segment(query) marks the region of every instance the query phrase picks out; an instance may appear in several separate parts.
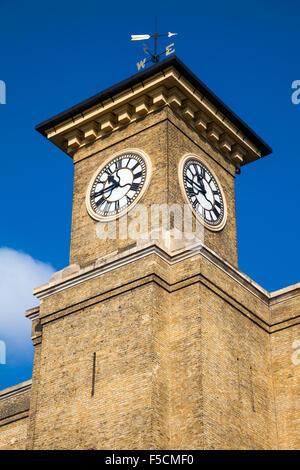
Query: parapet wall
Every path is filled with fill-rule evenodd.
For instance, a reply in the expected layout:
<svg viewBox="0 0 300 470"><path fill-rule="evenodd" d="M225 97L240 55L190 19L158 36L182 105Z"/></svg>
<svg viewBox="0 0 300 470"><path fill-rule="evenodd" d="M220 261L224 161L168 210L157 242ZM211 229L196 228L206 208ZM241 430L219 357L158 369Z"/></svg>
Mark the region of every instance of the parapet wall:
<svg viewBox="0 0 300 470"><path fill-rule="evenodd" d="M0 392L0 450L26 449L27 430L30 402L31 380L30 380L6 389Z"/></svg>

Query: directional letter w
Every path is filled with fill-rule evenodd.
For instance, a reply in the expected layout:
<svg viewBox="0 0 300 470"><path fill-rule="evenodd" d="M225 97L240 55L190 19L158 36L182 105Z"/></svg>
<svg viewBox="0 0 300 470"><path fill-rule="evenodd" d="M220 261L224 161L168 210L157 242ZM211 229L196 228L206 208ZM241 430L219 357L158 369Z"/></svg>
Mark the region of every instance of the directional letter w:
<svg viewBox="0 0 300 470"><path fill-rule="evenodd" d="M146 58L137 63L138 72L142 67L143 69L145 66Z"/></svg>

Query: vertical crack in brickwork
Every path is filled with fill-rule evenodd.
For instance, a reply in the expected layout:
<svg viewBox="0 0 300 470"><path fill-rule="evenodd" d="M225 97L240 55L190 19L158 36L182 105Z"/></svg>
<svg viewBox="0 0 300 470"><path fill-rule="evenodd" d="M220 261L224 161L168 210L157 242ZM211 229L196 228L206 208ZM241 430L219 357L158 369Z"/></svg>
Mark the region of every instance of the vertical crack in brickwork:
<svg viewBox="0 0 300 470"><path fill-rule="evenodd" d="M240 381L240 370L239 361L239 357L237 357L237 370L238 392L238 396L239 402L241 402L241 398Z"/></svg>
<svg viewBox="0 0 300 470"><path fill-rule="evenodd" d="M252 408L253 412L257 411L255 409L254 394L253 381L252 367L250 364L250 384L251 396Z"/></svg>
<svg viewBox="0 0 300 470"><path fill-rule="evenodd" d="M92 379L91 396L93 397L95 393L95 383L96 367L96 352L94 352L93 355L92 378Z"/></svg>

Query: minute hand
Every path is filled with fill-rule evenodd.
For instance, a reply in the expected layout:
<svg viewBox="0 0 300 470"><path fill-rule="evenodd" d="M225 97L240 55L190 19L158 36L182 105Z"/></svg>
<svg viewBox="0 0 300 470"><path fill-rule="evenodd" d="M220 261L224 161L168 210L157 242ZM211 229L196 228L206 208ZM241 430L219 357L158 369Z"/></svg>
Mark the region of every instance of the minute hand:
<svg viewBox="0 0 300 470"><path fill-rule="evenodd" d="M97 197L110 190L112 190L118 186L118 184L114 184L110 186L108 186L108 187L97 192L93 194L94 199L96 197Z"/></svg>
<svg viewBox="0 0 300 470"><path fill-rule="evenodd" d="M192 185L198 186L197 187L203 195L204 194L206 193L206 192L204 188L205 187L202 187L197 183L191 180L190 178L186 177L187 181Z"/></svg>

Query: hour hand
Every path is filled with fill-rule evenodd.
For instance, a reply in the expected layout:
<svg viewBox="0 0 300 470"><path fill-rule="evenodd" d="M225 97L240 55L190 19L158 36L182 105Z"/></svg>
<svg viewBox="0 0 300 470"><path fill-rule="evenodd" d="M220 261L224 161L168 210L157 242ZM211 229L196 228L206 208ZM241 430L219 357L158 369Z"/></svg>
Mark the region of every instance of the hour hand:
<svg viewBox="0 0 300 470"><path fill-rule="evenodd" d="M112 184L118 185L118 182L115 180L113 175L109 175L108 178L108 182L110 183L114 183Z"/></svg>
<svg viewBox="0 0 300 470"><path fill-rule="evenodd" d="M200 184L201 190L204 193L202 194L206 194L206 191L202 178L198 175L197 179L198 181L199 186Z"/></svg>

